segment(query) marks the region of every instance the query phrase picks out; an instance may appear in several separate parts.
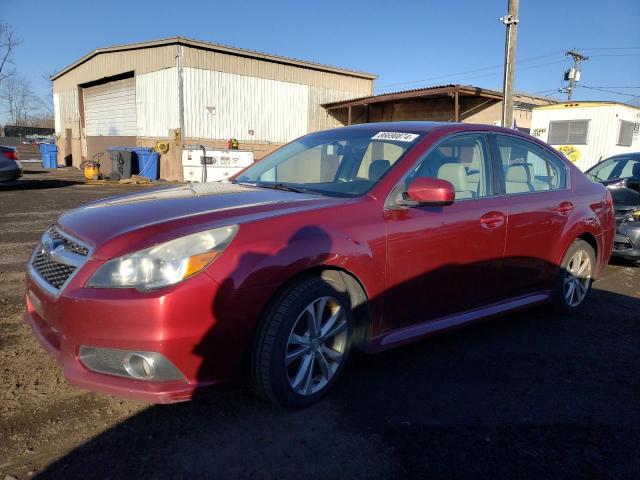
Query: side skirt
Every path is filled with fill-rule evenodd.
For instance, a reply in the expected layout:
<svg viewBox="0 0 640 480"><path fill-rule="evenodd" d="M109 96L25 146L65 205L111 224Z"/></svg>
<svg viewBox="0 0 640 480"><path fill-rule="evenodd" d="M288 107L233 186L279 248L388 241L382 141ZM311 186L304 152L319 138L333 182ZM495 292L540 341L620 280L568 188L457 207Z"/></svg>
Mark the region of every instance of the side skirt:
<svg viewBox="0 0 640 480"><path fill-rule="evenodd" d="M418 340L422 338L486 318L520 309L537 304L544 303L550 299L550 292L539 292L519 297L499 303L453 315L391 331L371 340L367 351L375 353Z"/></svg>

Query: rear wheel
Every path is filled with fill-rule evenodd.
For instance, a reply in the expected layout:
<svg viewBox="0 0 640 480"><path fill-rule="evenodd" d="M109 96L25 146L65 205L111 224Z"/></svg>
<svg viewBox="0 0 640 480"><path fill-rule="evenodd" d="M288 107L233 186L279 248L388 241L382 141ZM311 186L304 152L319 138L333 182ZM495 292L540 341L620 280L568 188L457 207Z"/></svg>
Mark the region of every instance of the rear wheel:
<svg viewBox="0 0 640 480"><path fill-rule="evenodd" d="M330 283L320 278L311 277L298 282L285 291L276 301L265 317L256 335L251 356L252 382L255 390L260 396L286 408L300 408L314 403L327 393L337 379L346 361L351 346L352 314L348 295L338 290Z"/></svg>
<svg viewBox="0 0 640 480"><path fill-rule="evenodd" d="M590 290L593 279L592 275L595 268L596 258L595 252L592 246L584 240L576 239L567 251L563 260L558 276L553 296L553 303L556 310L565 313L571 313L579 309L584 303Z"/></svg>

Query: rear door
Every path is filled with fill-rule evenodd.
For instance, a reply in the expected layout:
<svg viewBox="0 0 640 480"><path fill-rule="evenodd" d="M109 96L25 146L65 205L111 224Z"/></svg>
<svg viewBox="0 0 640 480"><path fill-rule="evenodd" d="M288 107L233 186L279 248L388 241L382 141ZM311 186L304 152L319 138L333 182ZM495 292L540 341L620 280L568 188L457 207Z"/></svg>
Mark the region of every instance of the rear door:
<svg viewBox="0 0 640 480"><path fill-rule="evenodd" d="M507 236L505 250L505 279L509 292L509 296L517 296L547 289L551 287L557 268L552 252L557 251L552 247L561 239L569 216L574 207L569 185L567 168L562 161L538 145L523 138L504 134L492 134L494 155L499 162L495 169L502 174L502 184L507 202Z"/></svg>

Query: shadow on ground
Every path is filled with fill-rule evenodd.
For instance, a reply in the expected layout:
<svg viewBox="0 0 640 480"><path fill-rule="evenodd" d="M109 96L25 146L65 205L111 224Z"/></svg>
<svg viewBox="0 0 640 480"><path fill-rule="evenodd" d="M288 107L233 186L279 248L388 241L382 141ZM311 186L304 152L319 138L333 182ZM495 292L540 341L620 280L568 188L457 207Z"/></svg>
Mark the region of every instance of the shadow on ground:
<svg viewBox="0 0 640 480"><path fill-rule="evenodd" d="M638 405L640 353L640 299L596 289L584 314L570 317L556 316L541 308L502 317L375 356L354 354L334 392L316 406L292 413L279 411L240 390L216 392L209 398L183 404L151 407L83 444L45 469L40 478L193 478L433 478L639 478L640 470L637 454L640 441L640 409Z"/></svg>

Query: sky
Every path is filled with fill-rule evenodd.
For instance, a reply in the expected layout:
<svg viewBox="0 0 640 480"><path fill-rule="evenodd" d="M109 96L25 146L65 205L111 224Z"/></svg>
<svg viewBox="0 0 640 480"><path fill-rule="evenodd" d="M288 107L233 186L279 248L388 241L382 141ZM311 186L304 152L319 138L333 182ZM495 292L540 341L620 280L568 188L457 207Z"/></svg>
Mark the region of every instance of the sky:
<svg viewBox="0 0 640 480"><path fill-rule="evenodd" d="M375 84L376 93L448 83L460 83L501 90L505 27L498 19L507 12L507 0L409 1L346 0L300 1L192 1L136 0L82 1L0 0L0 18L14 27L23 43L15 50L14 63L19 73L31 79L34 88L40 95L48 95L49 87L43 76L63 68L96 48L118 44L181 36L379 74ZM553 92L560 87L563 73L572 63L563 53L568 49L577 49L591 58L583 64L581 81L573 97L577 100L610 100L640 103L640 0L520 0L515 85L517 90L565 99L565 95Z"/></svg>

